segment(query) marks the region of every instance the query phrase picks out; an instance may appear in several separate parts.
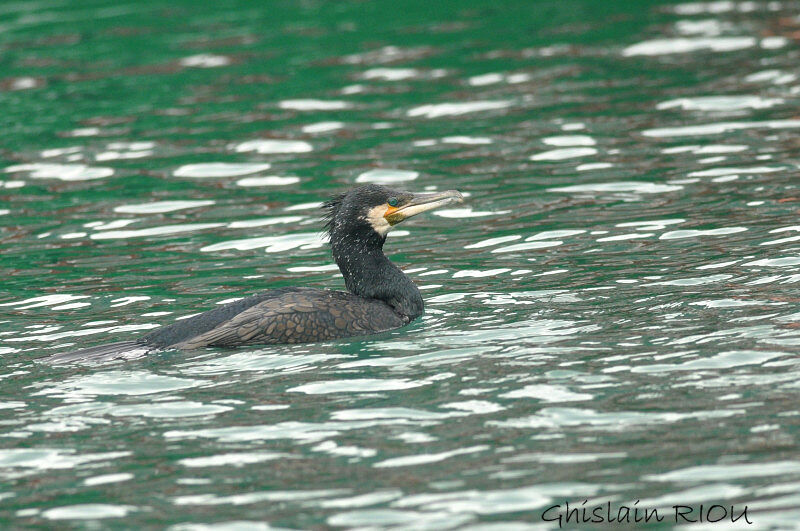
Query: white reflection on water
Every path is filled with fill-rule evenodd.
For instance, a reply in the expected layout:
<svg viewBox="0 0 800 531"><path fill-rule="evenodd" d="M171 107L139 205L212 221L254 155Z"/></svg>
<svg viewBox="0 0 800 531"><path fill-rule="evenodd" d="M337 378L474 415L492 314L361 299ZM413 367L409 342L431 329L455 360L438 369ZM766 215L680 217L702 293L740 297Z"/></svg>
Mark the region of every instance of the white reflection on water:
<svg viewBox="0 0 800 531"><path fill-rule="evenodd" d="M700 237L703 236L720 236L744 232L748 230L746 227L725 227L717 229L706 229L702 230L696 229L689 229L672 231L662 234L658 239L665 240L669 240Z"/></svg>
<svg viewBox="0 0 800 531"><path fill-rule="evenodd" d="M751 83L765 82L769 82L776 85L782 85L794 82L797 78L797 75L776 69L770 69L757 72L746 76L744 80Z"/></svg>
<svg viewBox="0 0 800 531"><path fill-rule="evenodd" d="M523 237L520 235L508 235L510 236L495 237L484 240L479 241L465 246L465 249L472 249L488 247L517 240Z"/></svg>
<svg viewBox="0 0 800 531"><path fill-rule="evenodd" d="M203 416L211 416L233 410L232 407L215 404L206 404L190 401L176 401L174 402L164 402L148 403L125 405L119 405L109 408L108 413L114 416L128 416L135 417L137 416L151 418L164 419Z"/></svg>
<svg viewBox="0 0 800 531"><path fill-rule="evenodd" d="M304 216L277 216L273 217L238 221L232 222L227 225L230 228L249 228L279 224L288 224L300 222L305 219Z"/></svg>
<svg viewBox="0 0 800 531"><path fill-rule="evenodd" d="M235 151L239 153L254 152L264 154L280 154L307 153L313 151L313 146L309 143L304 141L290 140L264 139L246 141L232 146Z"/></svg>
<svg viewBox="0 0 800 531"><path fill-rule="evenodd" d="M677 108L690 111L722 112L727 112L745 109L763 109L782 104L786 101L781 98L765 98L754 95L739 95L737 96L709 96L689 98L681 98L662 102L657 105L657 110L664 110Z"/></svg>
<svg viewBox="0 0 800 531"><path fill-rule="evenodd" d="M419 175L419 173L415 171L400 170L392 169L374 169L360 174L356 179L356 183L365 183L390 184L415 180Z"/></svg>
<svg viewBox="0 0 800 531"><path fill-rule="evenodd" d="M91 397L101 395L122 395L131 396L144 395L192 388L205 384L203 380L183 378L157 374L146 371L119 371L101 371L81 376L70 377L60 382L43 382L36 386L42 389L33 394L40 396L46 395L66 398L85 397Z"/></svg>
<svg viewBox="0 0 800 531"><path fill-rule="evenodd" d="M78 505L66 506L49 509L42 512L42 516L49 520L90 520L112 518L121 518L137 510L137 507L125 505L97 504L80 504Z"/></svg>
<svg viewBox="0 0 800 531"><path fill-rule="evenodd" d="M231 59L227 56L204 53L185 57L179 60L179 64L186 67L205 68L215 68L229 65L231 63Z"/></svg>
<svg viewBox="0 0 800 531"><path fill-rule="evenodd" d="M530 398L537 399L544 402L564 402L583 401L592 399L593 395L586 393L578 393L571 391L565 387L560 385L538 384L532 384L516 390L499 395L502 398L509 398L513 399L524 398Z"/></svg>
<svg viewBox="0 0 800 531"><path fill-rule="evenodd" d="M771 461L756 463L737 463L697 466L674 470L660 474L647 475L643 479L650 481L693 483L709 481L721 481L752 477L759 477L791 474L800 472L800 462L788 460L788 461Z"/></svg>
<svg viewBox="0 0 800 531"><path fill-rule="evenodd" d="M311 202L307 203L301 203L288 206L283 209L286 211L292 211L305 210L316 209L322 206L323 202Z"/></svg>
<svg viewBox="0 0 800 531"><path fill-rule="evenodd" d="M800 256L794 256L792 257L785 257L768 259L764 259L748 262L744 264L745 266L768 267L784 267L800 265Z"/></svg>
<svg viewBox="0 0 800 531"><path fill-rule="evenodd" d="M327 239L323 234L316 233L297 233L279 236L267 236L235 240L222 242L204 247L200 249L203 252L213 252L223 250L233 249L242 251L255 249L264 248L267 253L280 252L297 248L304 249L311 249L323 246L327 243Z"/></svg>
<svg viewBox="0 0 800 531"><path fill-rule="evenodd" d="M287 439L303 443L316 442L338 436L345 432L377 426L404 425L424 425L425 421L410 421L406 419L375 419L377 420L355 421L321 422L321 423L290 421L269 425L253 425L187 430L167 430L162 434L166 439L179 440L200 438L211 439L228 443L237 443Z"/></svg>
<svg viewBox="0 0 800 531"><path fill-rule="evenodd" d="M55 179L69 182L102 179L112 176L114 172L113 168L103 167L92 167L82 164L63 164L41 163L33 163L8 166L3 170L7 173L27 172L30 178L39 179Z"/></svg>
<svg viewBox="0 0 800 531"><path fill-rule="evenodd" d="M251 464L280 459L291 458L288 454L273 452L241 452L237 453L229 453L200 457L179 459L178 464L191 468L199 468L223 466L233 466L239 468Z"/></svg>
<svg viewBox="0 0 800 531"><path fill-rule="evenodd" d="M339 513L333 515L326 520L329 526L356 528L369 528L366 526L380 526L380 528L416 529L437 529L444 530L457 528L473 520L472 515L462 514L455 514L449 511L416 511L389 509L364 509Z"/></svg>
<svg viewBox="0 0 800 531"><path fill-rule="evenodd" d="M483 145L492 144L492 139L487 137L459 136L449 136L441 138L441 142L447 144L475 145Z"/></svg>
<svg viewBox="0 0 800 531"><path fill-rule="evenodd" d="M676 185L670 185L645 182L613 182L609 183L599 183L572 185L563 187L550 188L548 191L553 192L630 192L642 194L650 194L671 192L681 190L684 186Z"/></svg>
<svg viewBox="0 0 800 531"><path fill-rule="evenodd" d="M269 170L272 164L266 163L234 163L215 162L211 163L203 163L183 165L175 170L172 174L178 177L205 178L232 177L241 176L264 171Z"/></svg>
<svg viewBox="0 0 800 531"><path fill-rule="evenodd" d="M64 469L70 469L86 463L111 460L131 455L130 451L126 451L78 454L76 450L65 448L51 448L42 447L38 448L12 449L0 449L0 473L5 476L34 474L37 470Z"/></svg>
<svg viewBox="0 0 800 531"><path fill-rule="evenodd" d="M708 369L725 369L747 365L760 365L765 362L785 354L781 352L757 351L732 351L721 353L707 358L697 359L677 364L662 364L644 365L630 369L632 372L647 373L653 373L677 371L690 371Z"/></svg>
<svg viewBox="0 0 800 531"><path fill-rule="evenodd" d="M323 122L320 122L303 126L301 129L303 133L312 134L320 134L335 131L343 128L346 125L342 122L334 121L327 121Z"/></svg>
<svg viewBox="0 0 800 531"><path fill-rule="evenodd" d="M558 136L546 137L542 139L542 142L548 145L561 147L570 146L594 146L597 142L592 137L585 135L562 135Z"/></svg>
<svg viewBox="0 0 800 531"><path fill-rule="evenodd" d="M161 236L185 233L205 230L225 226L221 223L188 223L186 224L177 224L134 230L108 230L91 234L90 237L93 240L106 240L136 238L154 236Z"/></svg>
<svg viewBox="0 0 800 531"><path fill-rule="evenodd" d="M421 117L430 119L451 116L457 116L472 113L485 111L505 109L512 106L513 102L506 100L498 100L494 101L478 101L458 103L451 103L431 104L414 107L406 112L409 117Z"/></svg>
<svg viewBox="0 0 800 531"><path fill-rule="evenodd" d="M510 268L495 268L497 269L481 270L468 270L466 269L458 271L453 274L452 278L476 278L496 276L510 271Z"/></svg>
<svg viewBox="0 0 800 531"><path fill-rule="evenodd" d="M611 431L618 431L650 424L665 424L674 423L690 419L707 419L724 418L744 413L744 410L730 410L696 411L688 413L668 412L649 412L627 411L599 412L595 410L561 407L548 407L540 410L538 414L527 417L497 421L487 421L487 424L501 428L557 429L567 426L588 426Z"/></svg>
<svg viewBox="0 0 800 531"><path fill-rule="evenodd" d="M712 275L700 277L681 278L672 280L654 282L647 285L660 286L697 286L720 282L733 278L733 275L727 274L718 274L716 275Z"/></svg>
<svg viewBox="0 0 800 531"><path fill-rule="evenodd" d="M115 220L106 222L102 221L97 221L85 223L83 226L98 231L115 229L122 228L131 224L135 223L139 221L138 219L119 219Z"/></svg>
<svg viewBox="0 0 800 531"><path fill-rule="evenodd" d="M305 370L318 365L322 362L346 357L342 355L330 354L304 354L298 353L287 355L270 353L268 349L254 351L238 352L188 364L183 370L184 374L199 375L228 374L241 371L253 371L258 372L267 371L276 375L282 372L289 372Z"/></svg>
<svg viewBox="0 0 800 531"><path fill-rule="evenodd" d="M614 167L613 163L601 162L596 163L590 163L580 164L575 167L576 171L588 171L602 169L606 169Z"/></svg>
<svg viewBox="0 0 800 531"><path fill-rule="evenodd" d="M394 489L395 490L382 490L365 494L343 498L336 498L319 502L319 506L327 508L347 508L364 507L389 502L402 496L402 491Z"/></svg>
<svg viewBox="0 0 800 531"><path fill-rule="evenodd" d="M698 136L717 135L734 131L752 129L785 129L800 128L800 120L787 120L756 121L748 122L723 122L706 124L682 126L658 128L643 130L641 134L648 137L660 137L664 138L684 136Z"/></svg>
<svg viewBox="0 0 800 531"><path fill-rule="evenodd" d="M226 504L237 505L247 505L266 501L281 502L307 500L328 497L348 493L350 490L342 489L329 489L327 490L284 491L252 492L228 496L221 496L214 494L206 494L175 497L172 501L176 505L222 505Z"/></svg>
<svg viewBox="0 0 800 531"><path fill-rule="evenodd" d="M533 78L530 74L523 72L510 74L494 73L483 74L470 77L467 81L468 84L474 86L483 86L496 84L504 82L510 84L523 83L531 80Z"/></svg>
<svg viewBox="0 0 800 531"><path fill-rule="evenodd" d="M306 111L320 111L343 110L353 107L351 103L343 101L333 100L301 99L295 99L293 100L284 100L278 103L280 108L289 110Z"/></svg>
<svg viewBox="0 0 800 531"><path fill-rule="evenodd" d="M460 455L464 455L488 450L491 447L484 445L462 448L433 454L417 453L411 455L387 459L373 464L374 468L388 468L414 466L438 462Z"/></svg>
<svg viewBox="0 0 800 531"><path fill-rule="evenodd" d="M361 76L365 79L377 79L387 81L398 81L417 77L421 74L420 70L413 68L389 68L383 67L381 68L374 68L364 71Z"/></svg>
<svg viewBox="0 0 800 531"><path fill-rule="evenodd" d="M547 248L561 245L564 241L556 240L550 241L538 241L515 244L496 248L491 251L493 253L504 253Z"/></svg>
<svg viewBox="0 0 800 531"><path fill-rule="evenodd" d="M87 295L57 294L52 295L47 295L25 299L18 301L2 303L0 306L10 306L17 307L17 309L28 309L46 306L53 306L77 300L89 298Z"/></svg>
<svg viewBox="0 0 800 531"><path fill-rule="evenodd" d="M696 52L700 50L708 50L716 52L725 52L754 47L758 41L753 37L701 37L687 38L657 39L642 42L626 47L623 51L623 55L628 57L641 55L650 56Z"/></svg>
<svg viewBox="0 0 800 531"><path fill-rule="evenodd" d="M635 239L640 239L649 237L654 236L654 233L630 233L628 234L624 234L606 237L600 238L597 239L597 242L602 242L627 241Z"/></svg>
<svg viewBox="0 0 800 531"><path fill-rule="evenodd" d="M442 510L454 513L499 514L511 512L528 511L543 506L552 500L551 496L567 496L590 495L598 491L592 484L574 484L551 485L544 484L499 490L477 491L458 491L442 493L427 493L408 496L392 504L398 507L418 507L429 511Z"/></svg>
<svg viewBox="0 0 800 531"><path fill-rule="evenodd" d="M298 392L309 394L350 393L359 393L381 391L390 391L410 389L428 384L431 382L419 381L413 381L405 379L378 379L362 378L360 379L334 380L311 383L291 388L286 391L291 392Z"/></svg>
<svg viewBox="0 0 800 531"><path fill-rule="evenodd" d="M726 145L686 145L667 148L664 148L660 151L665 154L692 153L698 155L702 155L726 153L735 153L747 150L749 146L743 145L734 145L730 144Z"/></svg>
<svg viewBox="0 0 800 531"><path fill-rule="evenodd" d="M758 166L756 167L738 167L712 168L688 173L688 177L712 177L734 175L747 175L769 173L777 172L787 170L783 167Z"/></svg>
<svg viewBox="0 0 800 531"><path fill-rule="evenodd" d="M237 186L248 187L271 186L282 186L299 183L301 178L292 176L283 177L281 176L264 176L262 177L250 177L241 179L236 182Z"/></svg>
<svg viewBox="0 0 800 531"><path fill-rule="evenodd" d="M531 241L535 241L551 239L558 239L565 238L585 233L587 230L579 229L560 229L558 230L543 231L528 237L525 240L526 242Z"/></svg>
<svg viewBox="0 0 800 531"><path fill-rule="evenodd" d="M187 209L195 208L203 206L208 206L216 203L212 200L173 200L169 201L160 201L137 204L115 206L114 211L119 213L140 214L147 214L164 213Z"/></svg>
<svg viewBox="0 0 800 531"><path fill-rule="evenodd" d="M535 161L557 161L594 155L598 153L597 149L588 147L574 147L572 148L564 148L546 151L530 156L530 160Z"/></svg>
<svg viewBox="0 0 800 531"><path fill-rule="evenodd" d="M127 481L132 479L136 476L130 473L116 473L114 474L106 474L87 478L83 481L84 485L89 486L104 485L102 484L117 483Z"/></svg>

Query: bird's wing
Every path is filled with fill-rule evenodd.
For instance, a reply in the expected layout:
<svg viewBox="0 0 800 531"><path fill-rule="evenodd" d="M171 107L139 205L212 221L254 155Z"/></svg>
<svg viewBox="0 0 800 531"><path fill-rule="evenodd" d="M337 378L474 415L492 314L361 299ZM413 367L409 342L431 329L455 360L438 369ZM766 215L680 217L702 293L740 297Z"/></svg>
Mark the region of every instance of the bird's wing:
<svg viewBox="0 0 800 531"><path fill-rule="evenodd" d="M175 345L176 348L189 349L211 346L229 347L250 344L301 343L327 340L335 338L370 334L399 327L405 324L390 308L382 303L351 297L342 297L334 292L318 291L310 292L289 292L254 305L208 331Z"/></svg>

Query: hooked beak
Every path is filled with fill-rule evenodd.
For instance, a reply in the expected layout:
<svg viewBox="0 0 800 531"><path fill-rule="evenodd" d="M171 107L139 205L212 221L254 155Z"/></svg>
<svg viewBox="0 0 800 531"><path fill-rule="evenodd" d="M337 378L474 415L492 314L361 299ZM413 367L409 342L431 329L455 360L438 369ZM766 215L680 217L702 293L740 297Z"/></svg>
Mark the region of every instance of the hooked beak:
<svg viewBox="0 0 800 531"><path fill-rule="evenodd" d="M420 213L455 203L463 203L464 199L462 194L456 190L449 190L441 192L410 194L410 199L403 204L397 207L389 207L384 215L384 217L389 224L393 226L403 221Z"/></svg>

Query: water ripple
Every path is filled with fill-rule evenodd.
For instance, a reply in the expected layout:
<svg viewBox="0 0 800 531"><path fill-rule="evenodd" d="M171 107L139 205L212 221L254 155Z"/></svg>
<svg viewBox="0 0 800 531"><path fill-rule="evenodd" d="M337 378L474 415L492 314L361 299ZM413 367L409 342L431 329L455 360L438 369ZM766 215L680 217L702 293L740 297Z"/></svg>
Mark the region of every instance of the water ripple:
<svg viewBox="0 0 800 531"><path fill-rule="evenodd" d="M797 157L797 12L793 3L737 1L605 3L601 9L536 10L521 1L482 11L442 2L433 11L374 0L367 6L285 3L270 7L176 1L151 5L123 1L117 5L5 3L0 7L6 58L0 96L6 98L0 195L2 293L0 319L5 447L0 453L2 528L105 527L187 530L345 527L379 529L534 529L547 505L574 503L651 506L748 505L755 528L794 528L798 520L797 403L800 340ZM48 365L42 355L131 339L161 323L276 287L309 285L345 290L318 220L325 199L363 182L422 191L460 189L467 203L416 218L389 238L391 256L421 289L427 313L406 327L372 336L311 344L164 352L110 364ZM508 29L536 28L532 37Z"/></svg>

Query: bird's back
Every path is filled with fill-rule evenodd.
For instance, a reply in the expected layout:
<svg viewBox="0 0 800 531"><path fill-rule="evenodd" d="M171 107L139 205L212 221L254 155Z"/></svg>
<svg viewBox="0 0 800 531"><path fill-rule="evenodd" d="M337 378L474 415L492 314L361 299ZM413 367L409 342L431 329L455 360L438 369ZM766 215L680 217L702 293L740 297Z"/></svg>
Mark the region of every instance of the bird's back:
<svg viewBox="0 0 800 531"><path fill-rule="evenodd" d="M154 331L143 338L146 343L155 344L162 348L169 347L189 349L211 346L231 347L249 344L273 344L314 342L338 338L371 334L400 327L408 323L386 304L380 301L367 299L345 292L304 288L287 288L256 295Z"/></svg>

